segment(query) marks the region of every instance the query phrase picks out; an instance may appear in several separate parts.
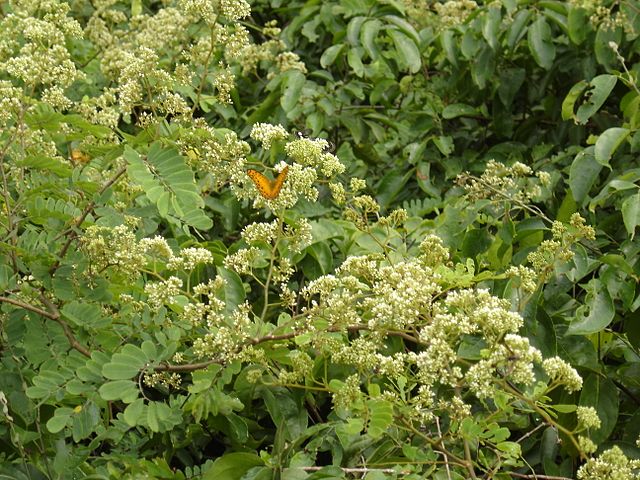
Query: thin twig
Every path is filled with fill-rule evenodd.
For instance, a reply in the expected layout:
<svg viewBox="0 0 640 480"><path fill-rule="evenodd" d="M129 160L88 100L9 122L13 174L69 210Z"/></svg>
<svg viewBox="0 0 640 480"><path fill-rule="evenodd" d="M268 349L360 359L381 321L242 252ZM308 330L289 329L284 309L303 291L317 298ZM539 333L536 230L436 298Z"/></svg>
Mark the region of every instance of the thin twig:
<svg viewBox="0 0 640 480"><path fill-rule="evenodd" d="M77 340L68 324L63 320L57 307L41 292L40 297L42 302L48 309L52 316L48 317L55 321L60 325L72 348L73 348L88 358L92 357L90 351Z"/></svg>
<svg viewBox="0 0 640 480"><path fill-rule="evenodd" d="M443 454L445 463L445 467L447 474L447 479L451 480L451 473L449 465L448 457L445 453L441 452ZM442 438L442 434L439 421L439 419L436 415L435 420L438 434L439 438Z"/></svg>
<svg viewBox="0 0 640 480"><path fill-rule="evenodd" d="M551 476L539 474L524 474L513 472L504 472L508 475L519 478L537 480L535 479L544 480L574 480L570 477L556 476Z"/></svg>
<svg viewBox="0 0 640 480"><path fill-rule="evenodd" d="M397 471L393 469L382 469L362 467L350 467L352 468L344 467L338 467L345 473L367 473L371 472L390 473L397 473ZM327 467L315 466L310 467L292 467L287 470L292 470L299 469L305 471L319 471Z"/></svg>
<svg viewBox="0 0 640 480"><path fill-rule="evenodd" d="M42 316L51 320L57 320L57 318L52 314L46 311L32 305L8 297L0 296L0 302L8 303L21 308L38 314Z"/></svg>
<svg viewBox="0 0 640 480"><path fill-rule="evenodd" d="M536 427L522 436L520 438L516 440L516 443L520 443L525 439L530 436L534 433L541 428L548 426L546 423L541 423Z"/></svg>
<svg viewBox="0 0 640 480"><path fill-rule="evenodd" d="M76 220L71 227L64 232L63 236L68 236L67 240L58 254L58 258L49 269L49 273L52 274L58 269L61 260L66 254L72 243L77 237L77 229L96 206L96 202L93 200L88 203L81 215ZM113 177L103 184L96 196L99 196L115 183L126 171L126 166L123 166L117 171Z"/></svg>
<svg viewBox="0 0 640 480"><path fill-rule="evenodd" d="M41 293L40 298L41 302L47 307L47 311L40 308L22 301L13 299L8 297L0 296L0 303L7 303L23 309L27 311L30 311L50 320L57 322L61 327L71 346L73 348L82 354L87 357L91 356L90 351L79 342L78 342L69 326L62 318L58 309L45 295Z"/></svg>

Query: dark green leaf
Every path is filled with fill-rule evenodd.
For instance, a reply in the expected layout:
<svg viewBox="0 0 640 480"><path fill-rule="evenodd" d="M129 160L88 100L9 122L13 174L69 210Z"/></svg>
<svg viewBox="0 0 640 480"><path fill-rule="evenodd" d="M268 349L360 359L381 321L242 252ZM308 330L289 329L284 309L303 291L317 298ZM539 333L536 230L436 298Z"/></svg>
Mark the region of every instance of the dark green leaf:
<svg viewBox="0 0 640 480"><path fill-rule="evenodd" d="M585 101L578 109L575 116L577 123L584 124L599 110L606 100L615 86L617 81L616 77L612 75L600 75L589 81L589 88L587 92ZM563 103L563 119L564 117L564 101Z"/></svg>
<svg viewBox="0 0 640 480"><path fill-rule="evenodd" d="M333 64L338 56L343 50L345 47L343 43L339 44L333 45L325 50L322 55L320 59L320 63L323 68L327 68Z"/></svg>
<svg viewBox="0 0 640 480"><path fill-rule="evenodd" d="M283 92L280 103L284 111L287 113L291 112L297 105L300 98L300 94L305 83L305 78L303 73L298 70L293 69L284 73Z"/></svg>
<svg viewBox="0 0 640 480"><path fill-rule="evenodd" d="M544 16L540 16L529 26L528 33L528 37L529 49L534 59L539 66L547 70L551 69L556 53L556 49L552 37L551 30Z"/></svg>
<svg viewBox="0 0 640 480"><path fill-rule="evenodd" d="M631 131L625 128L614 127L606 130L601 134L596 142L594 152L596 161L604 166L609 166L609 161L615 152L629 134Z"/></svg>
<svg viewBox="0 0 640 480"><path fill-rule="evenodd" d="M598 279L592 279L586 287L587 295L585 305L578 308L574 319L567 330L567 334L572 335L587 335L601 331L613 320L615 312L613 302L607 289Z"/></svg>
<svg viewBox="0 0 640 480"><path fill-rule="evenodd" d="M211 468L204 473L203 480L240 480L248 470L256 466L264 465L263 460L257 455L252 453L237 452L233 453L228 453L216 459Z"/></svg>
<svg viewBox="0 0 640 480"><path fill-rule="evenodd" d="M596 181L602 169L602 165L596 161L593 151L593 146L577 154L570 167L569 180L569 185L574 199L580 204L585 201L589 192Z"/></svg>
<svg viewBox="0 0 640 480"><path fill-rule="evenodd" d="M621 211L625 227L632 240L635 235L635 229L640 223L640 192L626 198L622 205Z"/></svg>
<svg viewBox="0 0 640 480"><path fill-rule="evenodd" d="M396 49L399 55L395 57L401 70L408 70L412 73L415 73L421 69L421 57L420 52L415 42L409 37L400 31L391 29L388 32L394 43Z"/></svg>
<svg viewBox="0 0 640 480"><path fill-rule="evenodd" d="M573 5L569 10L568 15L568 27L569 37L573 43L579 45L584 42L590 29L589 15L584 8Z"/></svg>
<svg viewBox="0 0 640 480"><path fill-rule="evenodd" d="M589 406L594 407L601 421L601 426L598 430L589 430L589 436L596 444L600 444L608 438L615 426L618 418L619 408L618 390L616 386L612 381L597 374L593 373L588 376L584 382L579 401L580 406Z"/></svg>

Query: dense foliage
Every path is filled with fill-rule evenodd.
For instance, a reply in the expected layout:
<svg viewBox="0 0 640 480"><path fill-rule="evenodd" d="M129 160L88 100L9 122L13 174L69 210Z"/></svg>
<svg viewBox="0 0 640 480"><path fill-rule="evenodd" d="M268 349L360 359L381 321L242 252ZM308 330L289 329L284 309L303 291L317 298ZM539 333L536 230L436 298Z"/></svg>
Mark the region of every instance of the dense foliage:
<svg viewBox="0 0 640 480"><path fill-rule="evenodd" d="M254 0L96 1L14 0L0 2L0 289L0 477L23 479L133 478L286 479L353 478L552 478L640 479L640 345L639 244L633 236L640 221L640 88L640 2L621 0L526 1L420 0Z"/></svg>

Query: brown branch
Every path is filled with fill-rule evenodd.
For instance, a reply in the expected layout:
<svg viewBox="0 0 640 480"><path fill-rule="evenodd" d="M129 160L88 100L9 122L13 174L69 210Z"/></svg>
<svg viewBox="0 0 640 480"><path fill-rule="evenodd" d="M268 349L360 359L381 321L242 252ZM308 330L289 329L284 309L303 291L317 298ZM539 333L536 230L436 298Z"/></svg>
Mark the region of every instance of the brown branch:
<svg viewBox="0 0 640 480"><path fill-rule="evenodd" d="M42 293L40 295L40 299L49 311L51 316L46 318L50 318L55 321L60 325L72 348L73 348L88 358L92 357L90 351L77 340L68 324L61 318L61 315L57 307Z"/></svg>
<svg viewBox="0 0 640 480"><path fill-rule="evenodd" d="M633 400L633 401L636 405L640 405L640 398L637 396L628 388L623 384L617 380L613 379L613 383L623 392Z"/></svg>
<svg viewBox="0 0 640 480"><path fill-rule="evenodd" d="M360 467L337 467L346 473L366 473L370 472L393 473L397 473L396 469L383 469ZM299 469L305 471L319 471L327 467L314 466L309 467L288 467L287 470L294 470Z"/></svg>
<svg viewBox="0 0 640 480"><path fill-rule="evenodd" d="M96 205L96 202L92 200L87 205L82 213L76 220L71 227L64 232L61 236L68 236L67 240L58 254L58 258L49 269L49 273L53 275L60 265L60 261L66 254L71 245L78 235L76 230L84 221L88 215L92 212ZM103 193L119 179L126 171L126 166L123 166L117 171L113 177L103 184L96 196L99 196Z"/></svg>
<svg viewBox="0 0 640 480"><path fill-rule="evenodd" d="M0 296L0 303L7 303L31 312L35 313L45 318L56 322L60 325L72 348L73 348L85 356L90 358L90 351L79 342L78 342L69 326L61 317L61 315L57 307L42 293L40 295L40 299L47 308L47 311L33 305L17 300L8 297Z"/></svg>
<svg viewBox="0 0 640 480"><path fill-rule="evenodd" d="M504 472L514 477L526 479L530 479L537 480L535 479L544 480L573 480L569 477L555 476L551 476L539 474L522 474L514 472Z"/></svg>
<svg viewBox="0 0 640 480"><path fill-rule="evenodd" d="M32 305L8 297L0 296L0 302L7 303L38 314L42 316L51 320L57 320L54 315L46 311Z"/></svg>

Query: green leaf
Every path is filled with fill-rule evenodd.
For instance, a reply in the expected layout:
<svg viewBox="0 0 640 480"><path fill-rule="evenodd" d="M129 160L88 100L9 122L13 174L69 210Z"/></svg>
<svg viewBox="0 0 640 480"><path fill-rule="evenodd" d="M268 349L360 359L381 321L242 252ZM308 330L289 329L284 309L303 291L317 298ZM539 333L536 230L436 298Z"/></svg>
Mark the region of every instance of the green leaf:
<svg viewBox="0 0 640 480"><path fill-rule="evenodd" d="M562 115L562 119L565 120L574 119L577 123L577 118L574 113L576 101L579 99L589 84L586 81L582 80L575 84L574 84L564 99L562 105L561 109Z"/></svg>
<svg viewBox="0 0 640 480"><path fill-rule="evenodd" d="M484 89L487 85L487 82L494 76L495 66L495 52L487 45L485 43L479 53L475 55L472 64L471 72L474 82L480 89Z"/></svg>
<svg viewBox="0 0 640 480"><path fill-rule="evenodd" d="M94 304L82 303L77 301L73 301L64 305L61 312L64 317L75 325L83 327L92 327L101 326L102 322L101 310L99 306Z"/></svg>
<svg viewBox="0 0 640 480"><path fill-rule="evenodd" d="M364 421L359 418L349 418L346 422L336 425L335 429L336 435L342 447L346 449L358 439L360 438L360 434L364 427Z"/></svg>
<svg viewBox="0 0 640 480"><path fill-rule="evenodd" d="M127 343L122 349L122 351L113 355L111 361L102 367L102 373L106 378L114 380L119 380L131 378L135 376L144 368L147 363L147 358L143 351L138 347Z"/></svg>
<svg viewBox="0 0 640 480"><path fill-rule="evenodd" d="M91 402L87 402L81 409L79 412L74 413L72 427L72 436L74 441L77 442L89 437L94 431L100 420L100 414L96 405Z"/></svg>
<svg viewBox="0 0 640 480"><path fill-rule="evenodd" d="M604 442L612 432L618 419L619 409L618 387L609 379L603 377L596 373L592 373L585 380L581 391L579 403L580 406L589 406L594 407L601 421L601 427L596 430L589 430L590 439L597 444Z"/></svg>
<svg viewBox="0 0 640 480"><path fill-rule="evenodd" d="M438 136L431 139L441 153L445 156L449 156L454 150L454 144L452 136Z"/></svg>
<svg viewBox="0 0 640 480"><path fill-rule="evenodd" d="M234 441L241 443L245 443L248 439L248 428L247 421L242 417L238 415L233 412L227 412L224 417L229 424L230 430L230 434Z"/></svg>
<svg viewBox="0 0 640 480"><path fill-rule="evenodd" d="M420 36L413 26L408 22L404 19L395 15L386 15L381 17L388 22L396 26L401 32L412 40L416 45L420 45Z"/></svg>
<svg viewBox="0 0 640 480"><path fill-rule="evenodd" d="M613 127L606 130L599 136L596 142L594 152L596 161L604 166L609 166L609 161L614 153L630 133L629 129L617 127Z"/></svg>
<svg viewBox="0 0 640 480"><path fill-rule="evenodd" d="M604 103L617 83L617 79L614 75L600 75L592 79L589 83L589 88L587 92L585 101L578 109L575 116L577 123L582 124L586 124L589 119L597 112Z"/></svg>
<svg viewBox="0 0 640 480"><path fill-rule="evenodd" d="M487 9L487 13L484 17L482 27L482 32L483 36L493 51L496 51L499 46L498 34L502 18L501 13L501 8L492 6Z"/></svg>
<svg viewBox="0 0 640 480"><path fill-rule="evenodd" d="M73 409L66 407L62 407L55 410L54 416L47 421L46 426L48 431L52 433L56 433L60 431L65 428L67 424L70 420L73 413Z"/></svg>
<svg viewBox="0 0 640 480"><path fill-rule="evenodd" d="M395 57L401 70L408 70L412 73L415 73L419 71L422 65L420 52L415 42L409 37L400 31L393 29L391 29L387 32L392 39L399 56Z"/></svg>
<svg viewBox="0 0 640 480"><path fill-rule="evenodd" d="M479 115L477 109L470 105L459 103L447 105L442 112L442 117L445 119L451 119L463 116L474 117Z"/></svg>
<svg viewBox="0 0 640 480"><path fill-rule="evenodd" d="M573 197L579 205L585 201L590 190L596 181L602 169L602 165L596 161L593 151L593 147L589 147L576 155L571 165L569 175L569 185Z"/></svg>
<svg viewBox="0 0 640 480"><path fill-rule="evenodd" d="M157 361L158 352L155 344L149 340L145 340L141 345L141 350L144 354L147 360L151 362Z"/></svg>
<svg viewBox="0 0 640 480"><path fill-rule="evenodd" d="M315 243L307 247L306 251L309 255L315 259L323 275L330 273L332 271L333 263L333 254L330 247L325 243Z"/></svg>
<svg viewBox="0 0 640 480"><path fill-rule="evenodd" d="M294 395L282 388L275 389L273 388L260 388L260 394L264 400L272 420L285 440L293 440L299 437L302 432L307 428L307 413L300 403L299 398L294 397Z"/></svg>
<svg viewBox="0 0 640 480"><path fill-rule="evenodd" d="M193 227L205 229L211 228L213 222L201 213L197 213L204 205L195 181L193 173L176 149L163 147L160 142L154 142L151 146L147 155L143 158L138 152L127 146L124 151L124 157L128 163L127 171L130 177L141 185L148 199L157 207L160 214L164 217L175 217Z"/></svg>
<svg viewBox="0 0 640 480"><path fill-rule="evenodd" d="M482 228L480 229L471 229L465 234L461 249L461 253L468 258L474 258L489 249L493 241L493 238L487 229Z"/></svg>
<svg viewBox="0 0 640 480"><path fill-rule="evenodd" d="M508 454L509 455L514 458L519 458L522 452L520 444L516 442L510 442L507 441L496 444L497 449Z"/></svg>
<svg viewBox="0 0 640 480"><path fill-rule="evenodd" d="M369 410L369 422L367 428L367 432L369 436L375 439L378 438L384 434L393 421L393 404L389 401L378 399L370 399L367 403Z"/></svg>
<svg viewBox="0 0 640 480"><path fill-rule="evenodd" d="M507 39L508 49L513 50L516 45L524 36L527 32L527 24L530 18L534 13L530 10L525 8L518 11L514 17L509 29Z"/></svg>
<svg viewBox="0 0 640 480"><path fill-rule="evenodd" d="M556 53L556 48L552 41L552 35L551 30L544 16L539 16L537 20L530 25L528 31L528 39L529 49L534 59L539 66L547 70L551 69Z"/></svg>
<svg viewBox="0 0 640 480"><path fill-rule="evenodd" d="M360 46L359 40L361 28L363 24L368 18L364 16L356 16L351 19L347 25L346 34L347 40L352 47L356 47Z"/></svg>
<svg viewBox="0 0 640 480"><path fill-rule="evenodd" d="M170 406L162 402L150 401L147 406L147 423L150 429L155 432L164 432L168 431L183 422L181 411L177 410L174 411Z"/></svg>
<svg viewBox="0 0 640 480"><path fill-rule="evenodd" d="M333 45L325 50L322 55L320 59L320 63L323 68L327 68L333 64L338 56L345 48L345 44L341 43L336 45Z"/></svg>
<svg viewBox="0 0 640 480"><path fill-rule="evenodd" d="M620 46L622 38L622 27L611 28L608 24L601 23L597 31L594 45L595 57L598 63L604 66L606 70L611 70L619 67L619 62L609 43L613 42Z"/></svg>
<svg viewBox="0 0 640 480"><path fill-rule="evenodd" d="M526 75L526 71L521 68L508 68L500 72L500 82L498 91L499 97L505 107L510 107L513 103L515 96L520 90L524 82Z"/></svg>
<svg viewBox="0 0 640 480"><path fill-rule="evenodd" d="M454 30L446 29L441 33L440 37L441 43L447 59L453 66L458 67L458 59L459 55L457 49L457 45L455 41Z"/></svg>
<svg viewBox="0 0 640 480"><path fill-rule="evenodd" d="M139 398L127 406L123 413L123 417L126 423L130 426L135 426L142 423L141 421L145 412L146 407L143 399Z"/></svg>
<svg viewBox="0 0 640 480"><path fill-rule="evenodd" d="M626 198L622 204L621 210L624 224L627 231L632 241L634 237L636 228L640 223L640 191L635 194Z"/></svg>
<svg viewBox="0 0 640 480"><path fill-rule="evenodd" d="M361 78L364 74L364 66L362 62L362 57L363 49L359 48L350 48L347 54L347 60L349 65L353 70L354 74Z"/></svg>
<svg viewBox="0 0 640 480"><path fill-rule="evenodd" d="M589 21L589 15L585 9L577 6L573 6L569 9L567 22L569 37L573 43L579 45L586 40L588 34L591 29L591 25Z"/></svg>
<svg viewBox="0 0 640 480"><path fill-rule="evenodd" d="M107 401L116 400L122 400L126 403L130 403L138 398L138 387L137 383L131 380L115 380L117 381L108 382L102 385L99 389L99 393L102 399Z"/></svg>
<svg viewBox="0 0 640 480"><path fill-rule="evenodd" d="M225 279L225 284L221 293L220 298L225 301L226 311L227 313L231 313L240 305L244 302L247 293L241 278L236 272L223 268L225 267L218 266L216 269L218 275Z"/></svg>
<svg viewBox="0 0 640 480"><path fill-rule="evenodd" d="M382 26L381 22L376 19L372 19L363 24L361 32L361 41L364 48L372 61L376 61L380 56L380 51L376 42L376 39Z"/></svg>
<svg viewBox="0 0 640 480"><path fill-rule="evenodd" d="M414 176L414 172L411 170L405 173L401 170L392 169L383 176L378 185L376 198L380 205L387 207L403 190L408 181Z"/></svg>
<svg viewBox="0 0 640 480"><path fill-rule="evenodd" d="M598 279L592 279L585 288L587 292L585 304L576 310L576 315L567 330L567 335L587 335L601 331L613 320L615 313L612 299L605 285Z"/></svg>
<svg viewBox="0 0 640 480"><path fill-rule="evenodd" d="M552 406L553 409L561 413L571 413L576 411L577 407L576 405L570 404L556 404Z"/></svg>
<svg viewBox="0 0 640 480"><path fill-rule="evenodd" d="M252 468L257 466L264 465L263 460L257 455L252 453L237 452L233 453L229 453L217 458L210 469L206 471L202 477L205 480L240 480L246 472Z"/></svg>
<svg viewBox="0 0 640 480"><path fill-rule="evenodd" d="M301 92L306 80L304 75L301 71L294 69L285 72L282 86L283 90L282 97L280 103L284 111L287 113L291 112L298 104Z"/></svg>
<svg viewBox="0 0 640 480"><path fill-rule="evenodd" d="M66 178L71 176L72 169L57 158L53 158L42 155L38 155L34 156L26 156L17 161L16 162L16 166L29 169L48 171L60 177Z"/></svg>
<svg viewBox="0 0 640 480"><path fill-rule="evenodd" d="M623 256L614 254L607 254L600 257L599 261L603 263L611 266L618 270L627 274L628 275L634 275L634 271L632 266L629 263Z"/></svg>

